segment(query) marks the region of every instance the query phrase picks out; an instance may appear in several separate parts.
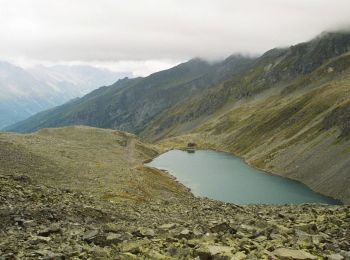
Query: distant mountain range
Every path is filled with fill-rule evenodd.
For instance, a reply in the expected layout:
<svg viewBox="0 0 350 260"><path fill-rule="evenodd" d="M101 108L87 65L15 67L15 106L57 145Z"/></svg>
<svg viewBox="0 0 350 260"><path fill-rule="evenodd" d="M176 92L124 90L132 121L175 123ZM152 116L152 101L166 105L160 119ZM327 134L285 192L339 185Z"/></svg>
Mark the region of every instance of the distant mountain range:
<svg viewBox="0 0 350 260"><path fill-rule="evenodd" d="M221 62L209 63L200 59L194 59L170 69L155 73L145 78L123 79L110 86L97 89L86 95L65 104L40 113L26 120L11 126L7 130L22 132L31 132L41 128L81 124L98 127L118 129L136 133L151 141L172 142L174 147L189 141L198 143L201 147L208 147L230 152L240 156L255 167L301 181L317 191L349 202L350 196L350 108L350 33L346 32L325 33L310 41L286 48L273 49L258 57L246 57L239 55L234 55Z"/></svg>
<svg viewBox="0 0 350 260"><path fill-rule="evenodd" d="M209 63L200 59L194 59L170 69L153 74L145 78L123 79L108 87L102 87L80 98L66 104L41 113L7 129L26 132L34 131L40 128L58 126L77 124L83 124L105 128L114 128L136 133L140 132L163 112L187 98L199 94L211 86L226 80L247 69L252 63L254 59L237 55L229 57L225 61L214 64Z"/></svg>
<svg viewBox="0 0 350 260"><path fill-rule="evenodd" d="M104 69L87 66L66 66L62 65L49 67L39 66L29 69L24 69L9 63L0 61L0 129L8 125L15 123L39 112L55 106L60 105L74 98L82 96L87 93L102 85L110 85L122 77L131 76L131 73L117 73Z"/></svg>

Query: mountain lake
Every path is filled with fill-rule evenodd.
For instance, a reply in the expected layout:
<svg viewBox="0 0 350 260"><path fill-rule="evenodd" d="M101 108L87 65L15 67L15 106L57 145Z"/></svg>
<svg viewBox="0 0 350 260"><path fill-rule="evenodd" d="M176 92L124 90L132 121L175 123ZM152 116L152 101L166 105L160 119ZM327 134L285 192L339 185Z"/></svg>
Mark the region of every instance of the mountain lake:
<svg viewBox="0 0 350 260"><path fill-rule="evenodd" d="M240 204L295 204L308 203L341 204L336 200L322 195L313 191L303 184L299 182L280 176L270 174L254 168L245 163L242 159L227 153L208 150L196 150L192 152L177 150L171 150L159 156L146 165L167 171L179 181L190 189L194 195L222 201Z"/></svg>

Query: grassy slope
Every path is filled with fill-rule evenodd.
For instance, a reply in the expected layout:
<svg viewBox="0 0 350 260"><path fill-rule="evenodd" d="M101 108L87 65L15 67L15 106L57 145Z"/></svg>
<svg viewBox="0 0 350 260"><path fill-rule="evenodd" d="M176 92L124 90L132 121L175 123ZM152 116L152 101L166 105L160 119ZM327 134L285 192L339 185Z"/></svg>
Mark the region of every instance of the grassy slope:
<svg viewBox="0 0 350 260"><path fill-rule="evenodd" d="M280 92L287 94L298 90L307 90L314 87L318 87L322 82L326 82L337 78L340 74L350 66L349 62L349 58L347 54L350 50L350 33L330 33L308 42L299 44L286 49L272 49L254 61L251 66L227 80L211 87L193 96L189 96L162 113L156 120L148 123L147 128L140 134L152 140L155 140L188 132L192 128L211 117L219 116L228 109L238 105L243 99L254 97L270 89L269 95ZM327 63L333 69L333 73L328 73Z"/></svg>
<svg viewBox="0 0 350 260"><path fill-rule="evenodd" d="M39 183L71 190L86 192L107 200L118 200L129 199L137 201L143 201L160 197L164 198L178 194L183 194L187 191L165 175L142 166L143 161L155 156L159 152L154 146L143 143L134 135L116 131L79 126L53 129L44 129L32 134L22 135L7 133L0 133L0 171L6 174L28 175Z"/></svg>
<svg viewBox="0 0 350 260"><path fill-rule="evenodd" d="M252 59L240 56L233 56L220 63L216 64L210 64L199 59L194 59L170 69L153 74L145 78L125 79L119 81L111 86L98 89L79 99L72 101L61 106L38 114L22 122L16 124L7 128L6 131L32 132L41 128L67 126L68 125L87 125L97 127L117 129L135 133L142 131L145 126L164 111L181 100L188 96L194 95L207 87L236 73L242 70L249 65Z"/></svg>
<svg viewBox="0 0 350 260"><path fill-rule="evenodd" d="M288 49L275 49L268 52L258 59L252 67L239 75L194 97L190 97L168 110L155 122L149 125L143 135L152 140L158 140L166 148L184 145L189 139L203 146L228 151L243 157L250 163L256 167L301 181L317 191L350 202L350 177L348 173L350 169L349 143L350 131L349 119L350 89L350 33L332 33L305 43L299 44Z"/></svg>
<svg viewBox="0 0 350 260"><path fill-rule="evenodd" d="M115 131L86 127L67 127L58 129L45 129L31 135L0 134L0 259L200 259L280 259L280 248L289 248L302 255L312 254L311 258L327 259L331 254L340 253L345 257L349 256L349 224L350 208L346 206L316 205L237 205L192 196L190 192L160 171L140 166L143 160L155 155L158 151L152 146L141 142L133 135Z"/></svg>
<svg viewBox="0 0 350 260"><path fill-rule="evenodd" d="M153 141L190 133L190 137L202 144L204 138L207 146L229 151L244 157L255 166L286 176L300 180L318 191L348 201L350 181L347 173L349 169L349 146L348 139L350 131L349 120L349 103L350 33L330 33L314 40L284 49L273 49L254 61L242 59L243 67L236 64L237 59L229 59L214 68L195 60L166 71L154 74L147 78L128 81L118 90L115 86L98 90L77 101L63 107L63 111L48 112L42 119L39 115L29 120L29 125L33 129L55 125L76 124L84 124L132 130ZM166 147L172 146L174 140L163 141ZM237 68L239 72L233 73L231 68ZM180 137L175 140L187 139ZM22 126L28 126L25 121Z"/></svg>
<svg viewBox="0 0 350 260"><path fill-rule="evenodd" d="M349 110L350 106L350 78L349 73L350 55L343 55L338 58L330 61L312 73L299 79L279 93L270 92L253 98L247 98L231 108L222 109L220 113L214 114L202 124L193 129L190 134L165 140L159 142L166 147L186 145L188 141L196 142L201 146L228 151L245 158L248 162L256 167L278 174L302 181L315 190L340 199L350 204L350 160Z"/></svg>

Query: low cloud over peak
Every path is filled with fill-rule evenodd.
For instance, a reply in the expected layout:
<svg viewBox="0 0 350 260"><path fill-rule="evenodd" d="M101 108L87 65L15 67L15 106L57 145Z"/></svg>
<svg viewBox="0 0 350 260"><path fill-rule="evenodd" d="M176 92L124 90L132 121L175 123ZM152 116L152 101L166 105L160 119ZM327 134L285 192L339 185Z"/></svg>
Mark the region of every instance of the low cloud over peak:
<svg viewBox="0 0 350 260"><path fill-rule="evenodd" d="M258 54L276 46L285 46L308 40L323 31L350 26L350 0L328 0L288 0L284 1L270 0L240 0L236 1L228 0L217 1L201 0L150 0L146 1L130 0L126 1L104 0L54 0L50 1L44 0L0 0L0 30L1 38L0 47L1 59L34 60L54 62L71 62L78 61L88 63L98 62L107 64L133 62L138 65L145 64L150 60L166 64L174 64L192 57L201 57L213 60L223 58L233 53Z"/></svg>

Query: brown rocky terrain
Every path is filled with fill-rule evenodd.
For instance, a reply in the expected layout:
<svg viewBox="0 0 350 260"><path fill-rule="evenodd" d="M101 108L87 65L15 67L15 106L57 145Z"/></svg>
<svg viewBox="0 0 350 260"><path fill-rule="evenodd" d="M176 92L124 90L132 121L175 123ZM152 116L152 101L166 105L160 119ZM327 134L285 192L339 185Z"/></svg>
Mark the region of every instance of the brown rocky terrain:
<svg viewBox="0 0 350 260"><path fill-rule="evenodd" d="M350 31L337 31L324 33L309 41L285 48L274 48L258 57L246 57L239 55L233 55L222 61L215 63L209 63L200 59L194 59L167 70L155 73L147 77L121 80L110 86L101 88L83 97L51 110L43 112L8 128L12 131L29 132L43 128L82 124L97 127L109 128L132 132L153 143L158 141L165 149L181 146L192 140L199 144L203 148L213 148L232 153L243 158L253 166L275 174L298 180L318 192L341 200L350 204L350 123ZM68 167L73 167L64 156L54 154L66 162Z"/></svg>
<svg viewBox="0 0 350 260"><path fill-rule="evenodd" d="M33 134L21 135L6 133L0 135L0 259L350 259L350 206L315 205L311 204L274 206L270 205L237 205L195 197L183 186L161 171L143 166L143 162L157 155L165 147L146 144L133 135L122 132L85 127L70 127L55 129L45 129Z"/></svg>

